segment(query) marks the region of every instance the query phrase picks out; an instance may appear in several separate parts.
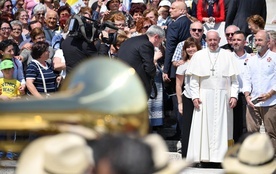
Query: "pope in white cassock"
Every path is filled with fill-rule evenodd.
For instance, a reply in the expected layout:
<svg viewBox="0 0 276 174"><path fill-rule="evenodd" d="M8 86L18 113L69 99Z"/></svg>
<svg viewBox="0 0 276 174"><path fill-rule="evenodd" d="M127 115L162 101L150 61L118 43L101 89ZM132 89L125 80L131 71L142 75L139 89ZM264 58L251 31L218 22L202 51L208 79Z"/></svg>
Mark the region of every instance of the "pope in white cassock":
<svg viewBox="0 0 276 174"><path fill-rule="evenodd" d="M206 39L208 48L199 51L194 54L186 73L187 74L191 75L190 87L191 89L192 98L195 108L193 114L190 136L186 160L196 162L214 162L219 163L223 161L223 158L228 148L228 141L233 142L233 109L236 105L237 101L239 87L237 78L238 72L235 61L230 51L219 48L220 36L215 30L208 30Z"/></svg>

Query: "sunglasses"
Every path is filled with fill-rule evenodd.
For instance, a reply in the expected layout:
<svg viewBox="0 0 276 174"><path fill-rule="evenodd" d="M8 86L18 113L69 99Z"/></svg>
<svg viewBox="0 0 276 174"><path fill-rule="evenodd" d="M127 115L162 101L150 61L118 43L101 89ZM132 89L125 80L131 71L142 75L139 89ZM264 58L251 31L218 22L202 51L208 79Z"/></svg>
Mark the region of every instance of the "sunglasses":
<svg viewBox="0 0 276 174"><path fill-rule="evenodd" d="M40 16L44 16L46 14L44 13L38 13L35 15Z"/></svg>
<svg viewBox="0 0 276 174"><path fill-rule="evenodd" d="M199 31L197 32L202 32L204 30L202 29L198 29L192 28L191 30L194 32Z"/></svg>
<svg viewBox="0 0 276 174"><path fill-rule="evenodd" d="M150 25L146 25L148 26L143 26L143 29L148 29L152 26Z"/></svg>
<svg viewBox="0 0 276 174"><path fill-rule="evenodd" d="M23 15L21 16L19 17L21 18L29 18L29 15Z"/></svg>
<svg viewBox="0 0 276 174"><path fill-rule="evenodd" d="M226 33L226 36L229 37L230 35L233 36L235 34L233 33Z"/></svg>

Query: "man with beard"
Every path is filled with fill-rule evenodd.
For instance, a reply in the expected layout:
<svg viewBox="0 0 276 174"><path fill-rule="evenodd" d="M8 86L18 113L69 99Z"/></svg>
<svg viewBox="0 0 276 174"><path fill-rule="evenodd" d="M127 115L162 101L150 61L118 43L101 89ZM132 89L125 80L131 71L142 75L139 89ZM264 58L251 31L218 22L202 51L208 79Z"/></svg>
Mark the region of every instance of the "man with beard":
<svg viewBox="0 0 276 174"><path fill-rule="evenodd" d="M227 27L225 31L225 35L227 40L227 44L226 44L220 47L227 50L230 50L232 52L234 51L232 39L233 36L236 31L240 31L240 30L237 26L233 25L231 25ZM246 46L244 46L245 51L248 53L253 53L253 51L250 47Z"/></svg>
<svg viewBox="0 0 276 174"><path fill-rule="evenodd" d="M241 136L243 134L247 132L246 127L246 105L247 105L244 94L242 92L243 85L242 81L244 74L244 73L248 59L250 59L251 55L246 52L245 48L246 40L244 32L240 31L236 31L233 35L231 40L232 40L233 55L237 62L237 66L239 73L238 77L239 85L239 92L237 104L235 108L233 110L234 121L233 134L233 138L235 142L237 142Z"/></svg>
<svg viewBox="0 0 276 174"><path fill-rule="evenodd" d="M269 44L270 38L268 33L264 30L260 30L255 37L256 49L259 52L248 60L246 70L244 74L243 85L243 89L246 100L248 105L246 115L247 128L249 132L256 132L261 130L262 132L265 129L271 140L275 150L276 148L276 131L275 127L276 123L276 63L276 53L269 50Z"/></svg>

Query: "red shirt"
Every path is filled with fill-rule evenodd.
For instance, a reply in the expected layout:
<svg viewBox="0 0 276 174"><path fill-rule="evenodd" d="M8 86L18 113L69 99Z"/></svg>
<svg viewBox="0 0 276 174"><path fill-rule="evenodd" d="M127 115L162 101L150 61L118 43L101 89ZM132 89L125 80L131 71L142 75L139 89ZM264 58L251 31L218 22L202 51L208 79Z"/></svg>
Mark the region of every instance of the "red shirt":
<svg viewBox="0 0 276 174"><path fill-rule="evenodd" d="M217 4L216 2L213 7L213 16L211 17L214 17L216 23L220 22L225 21L225 9L224 0L219 0ZM198 0L197 9L197 17L202 23L203 21L203 17L210 17L207 12L208 6L208 2L207 4L206 0Z"/></svg>

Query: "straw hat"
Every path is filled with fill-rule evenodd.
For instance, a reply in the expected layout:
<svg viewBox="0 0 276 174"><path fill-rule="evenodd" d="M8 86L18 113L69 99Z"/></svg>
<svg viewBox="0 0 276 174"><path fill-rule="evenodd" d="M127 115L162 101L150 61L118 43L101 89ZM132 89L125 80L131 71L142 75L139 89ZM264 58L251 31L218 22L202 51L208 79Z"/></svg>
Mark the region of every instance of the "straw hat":
<svg viewBox="0 0 276 174"><path fill-rule="evenodd" d="M131 3L144 3L144 1L142 0L132 0Z"/></svg>
<svg viewBox="0 0 276 174"><path fill-rule="evenodd" d="M242 144L238 144L233 147L229 149L225 156L223 163L223 167L224 167L226 172L229 173L253 174L271 174L276 168L276 161L274 158L274 154L275 154L273 146L267 134L254 133L246 138Z"/></svg>
<svg viewBox="0 0 276 174"><path fill-rule="evenodd" d="M47 136L39 138L35 140L28 146L23 151L20 157L17 165L16 174L28 174L32 173L39 174L53 173L72 174L82 174L86 172L93 164L92 155L92 150L86 144L85 139L80 136L74 134L66 133L56 135L52 136Z"/></svg>
<svg viewBox="0 0 276 174"><path fill-rule="evenodd" d="M185 159L179 160L169 161L169 156L167 152L169 151L165 142L161 136L157 134L150 134L143 139L143 141L151 147L152 151L152 157L154 162L155 174L177 174L183 170L185 168L189 166L189 163L186 162Z"/></svg>
<svg viewBox="0 0 276 174"><path fill-rule="evenodd" d="M171 2L168 0L163 0L159 3L159 7L163 6L167 6L170 7L171 6Z"/></svg>

